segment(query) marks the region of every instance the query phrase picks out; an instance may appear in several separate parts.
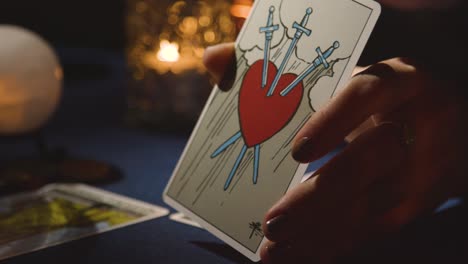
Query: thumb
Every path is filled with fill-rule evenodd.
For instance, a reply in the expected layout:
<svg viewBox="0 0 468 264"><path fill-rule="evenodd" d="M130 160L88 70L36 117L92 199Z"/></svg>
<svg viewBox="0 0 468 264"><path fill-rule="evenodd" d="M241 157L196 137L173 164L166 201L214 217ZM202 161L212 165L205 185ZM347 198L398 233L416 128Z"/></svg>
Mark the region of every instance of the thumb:
<svg viewBox="0 0 468 264"><path fill-rule="evenodd" d="M226 43L209 47L205 50L203 61L206 67L212 76L216 84L218 84L219 88L226 91L230 89L234 80L236 73L236 61L234 43Z"/></svg>

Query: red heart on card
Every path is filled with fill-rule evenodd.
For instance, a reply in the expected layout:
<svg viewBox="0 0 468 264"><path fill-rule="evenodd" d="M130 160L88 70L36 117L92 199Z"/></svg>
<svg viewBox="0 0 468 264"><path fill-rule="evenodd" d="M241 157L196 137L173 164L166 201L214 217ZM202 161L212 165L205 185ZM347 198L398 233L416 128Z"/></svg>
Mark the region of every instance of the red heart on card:
<svg viewBox="0 0 468 264"><path fill-rule="evenodd" d="M259 60L252 65L245 75L240 91L239 98L239 115L242 134L247 147L252 147L262 143L274 136L286 126L293 117L299 107L303 94L303 86L302 82L296 85L294 89L285 96L281 96L280 92L293 82L297 76L293 74L286 74L282 75L272 96L267 96L268 91L278 71L275 65L269 61L267 84L264 89L262 86L263 60Z"/></svg>

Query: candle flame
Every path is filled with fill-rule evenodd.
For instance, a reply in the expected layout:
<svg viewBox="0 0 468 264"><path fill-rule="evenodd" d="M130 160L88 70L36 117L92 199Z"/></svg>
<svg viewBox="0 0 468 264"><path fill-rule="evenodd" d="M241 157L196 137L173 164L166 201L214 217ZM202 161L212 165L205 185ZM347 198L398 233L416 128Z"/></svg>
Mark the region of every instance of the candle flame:
<svg viewBox="0 0 468 264"><path fill-rule="evenodd" d="M170 43L170 42L166 40L162 40L160 43L160 49L157 53L157 57L159 61L166 62L174 62L178 61L180 57L179 51L179 45L176 43Z"/></svg>

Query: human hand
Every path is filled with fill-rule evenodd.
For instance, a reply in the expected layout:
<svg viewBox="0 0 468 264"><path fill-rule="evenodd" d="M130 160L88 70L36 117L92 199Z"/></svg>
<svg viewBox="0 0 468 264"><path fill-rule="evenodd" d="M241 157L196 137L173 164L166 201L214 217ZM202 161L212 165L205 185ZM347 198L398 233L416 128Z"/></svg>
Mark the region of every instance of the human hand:
<svg viewBox="0 0 468 264"><path fill-rule="evenodd" d="M454 90L460 84L449 80L435 80L414 64L401 58L395 58L375 65L354 77L346 88L326 106L314 115L296 137L293 155L299 162L310 162L319 158L340 144L346 136L369 117L374 123L355 137L346 148L317 172L316 176L288 192L266 215L264 225L265 236L270 240L262 251L262 259L266 263L330 263L338 256L353 250L362 243L396 231L417 217L430 212L448 198L459 195L468 190L465 174L467 167L464 155L468 142L465 136L468 130L465 123L467 111L463 101Z"/></svg>
<svg viewBox="0 0 468 264"><path fill-rule="evenodd" d="M304 262L326 263L367 241L395 231L418 216L430 212L447 198L458 195L466 190L464 151L468 145L465 136L468 129L464 123L467 112L463 102L453 89L460 84L449 80L435 80L413 63L398 57L375 65L354 77L346 88L312 118L297 135L293 157L302 162L309 162L322 156L335 147L352 131L366 120L368 125L350 137L350 143L343 151L317 172L316 176L288 192L265 216L264 231L269 241L262 251L262 258L265 263ZM205 57L206 66L220 81L232 57L234 44L227 44L208 50Z"/></svg>

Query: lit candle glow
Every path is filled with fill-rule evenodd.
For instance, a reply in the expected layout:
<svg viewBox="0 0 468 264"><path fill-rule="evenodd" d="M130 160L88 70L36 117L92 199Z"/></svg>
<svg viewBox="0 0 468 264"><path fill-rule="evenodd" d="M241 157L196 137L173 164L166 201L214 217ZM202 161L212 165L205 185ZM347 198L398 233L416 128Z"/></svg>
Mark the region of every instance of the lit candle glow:
<svg viewBox="0 0 468 264"><path fill-rule="evenodd" d="M129 122L142 125L151 124L164 124L164 128L175 123L174 117L182 117L181 120L196 120L207 99L208 93L211 89L203 62L203 57L206 47L220 43L233 42L240 27L240 17L246 17L254 0L182 0L170 1L148 0L125 0L128 2L127 27L128 40L127 55L128 65L133 78L130 85L128 100L129 113L127 117ZM240 5L232 9L233 5Z"/></svg>
<svg viewBox="0 0 468 264"><path fill-rule="evenodd" d="M170 43L170 42L166 40L162 40L160 44L160 49L157 54L158 61L159 60L163 62L174 62L178 61L180 57L179 51L179 45L176 43Z"/></svg>

